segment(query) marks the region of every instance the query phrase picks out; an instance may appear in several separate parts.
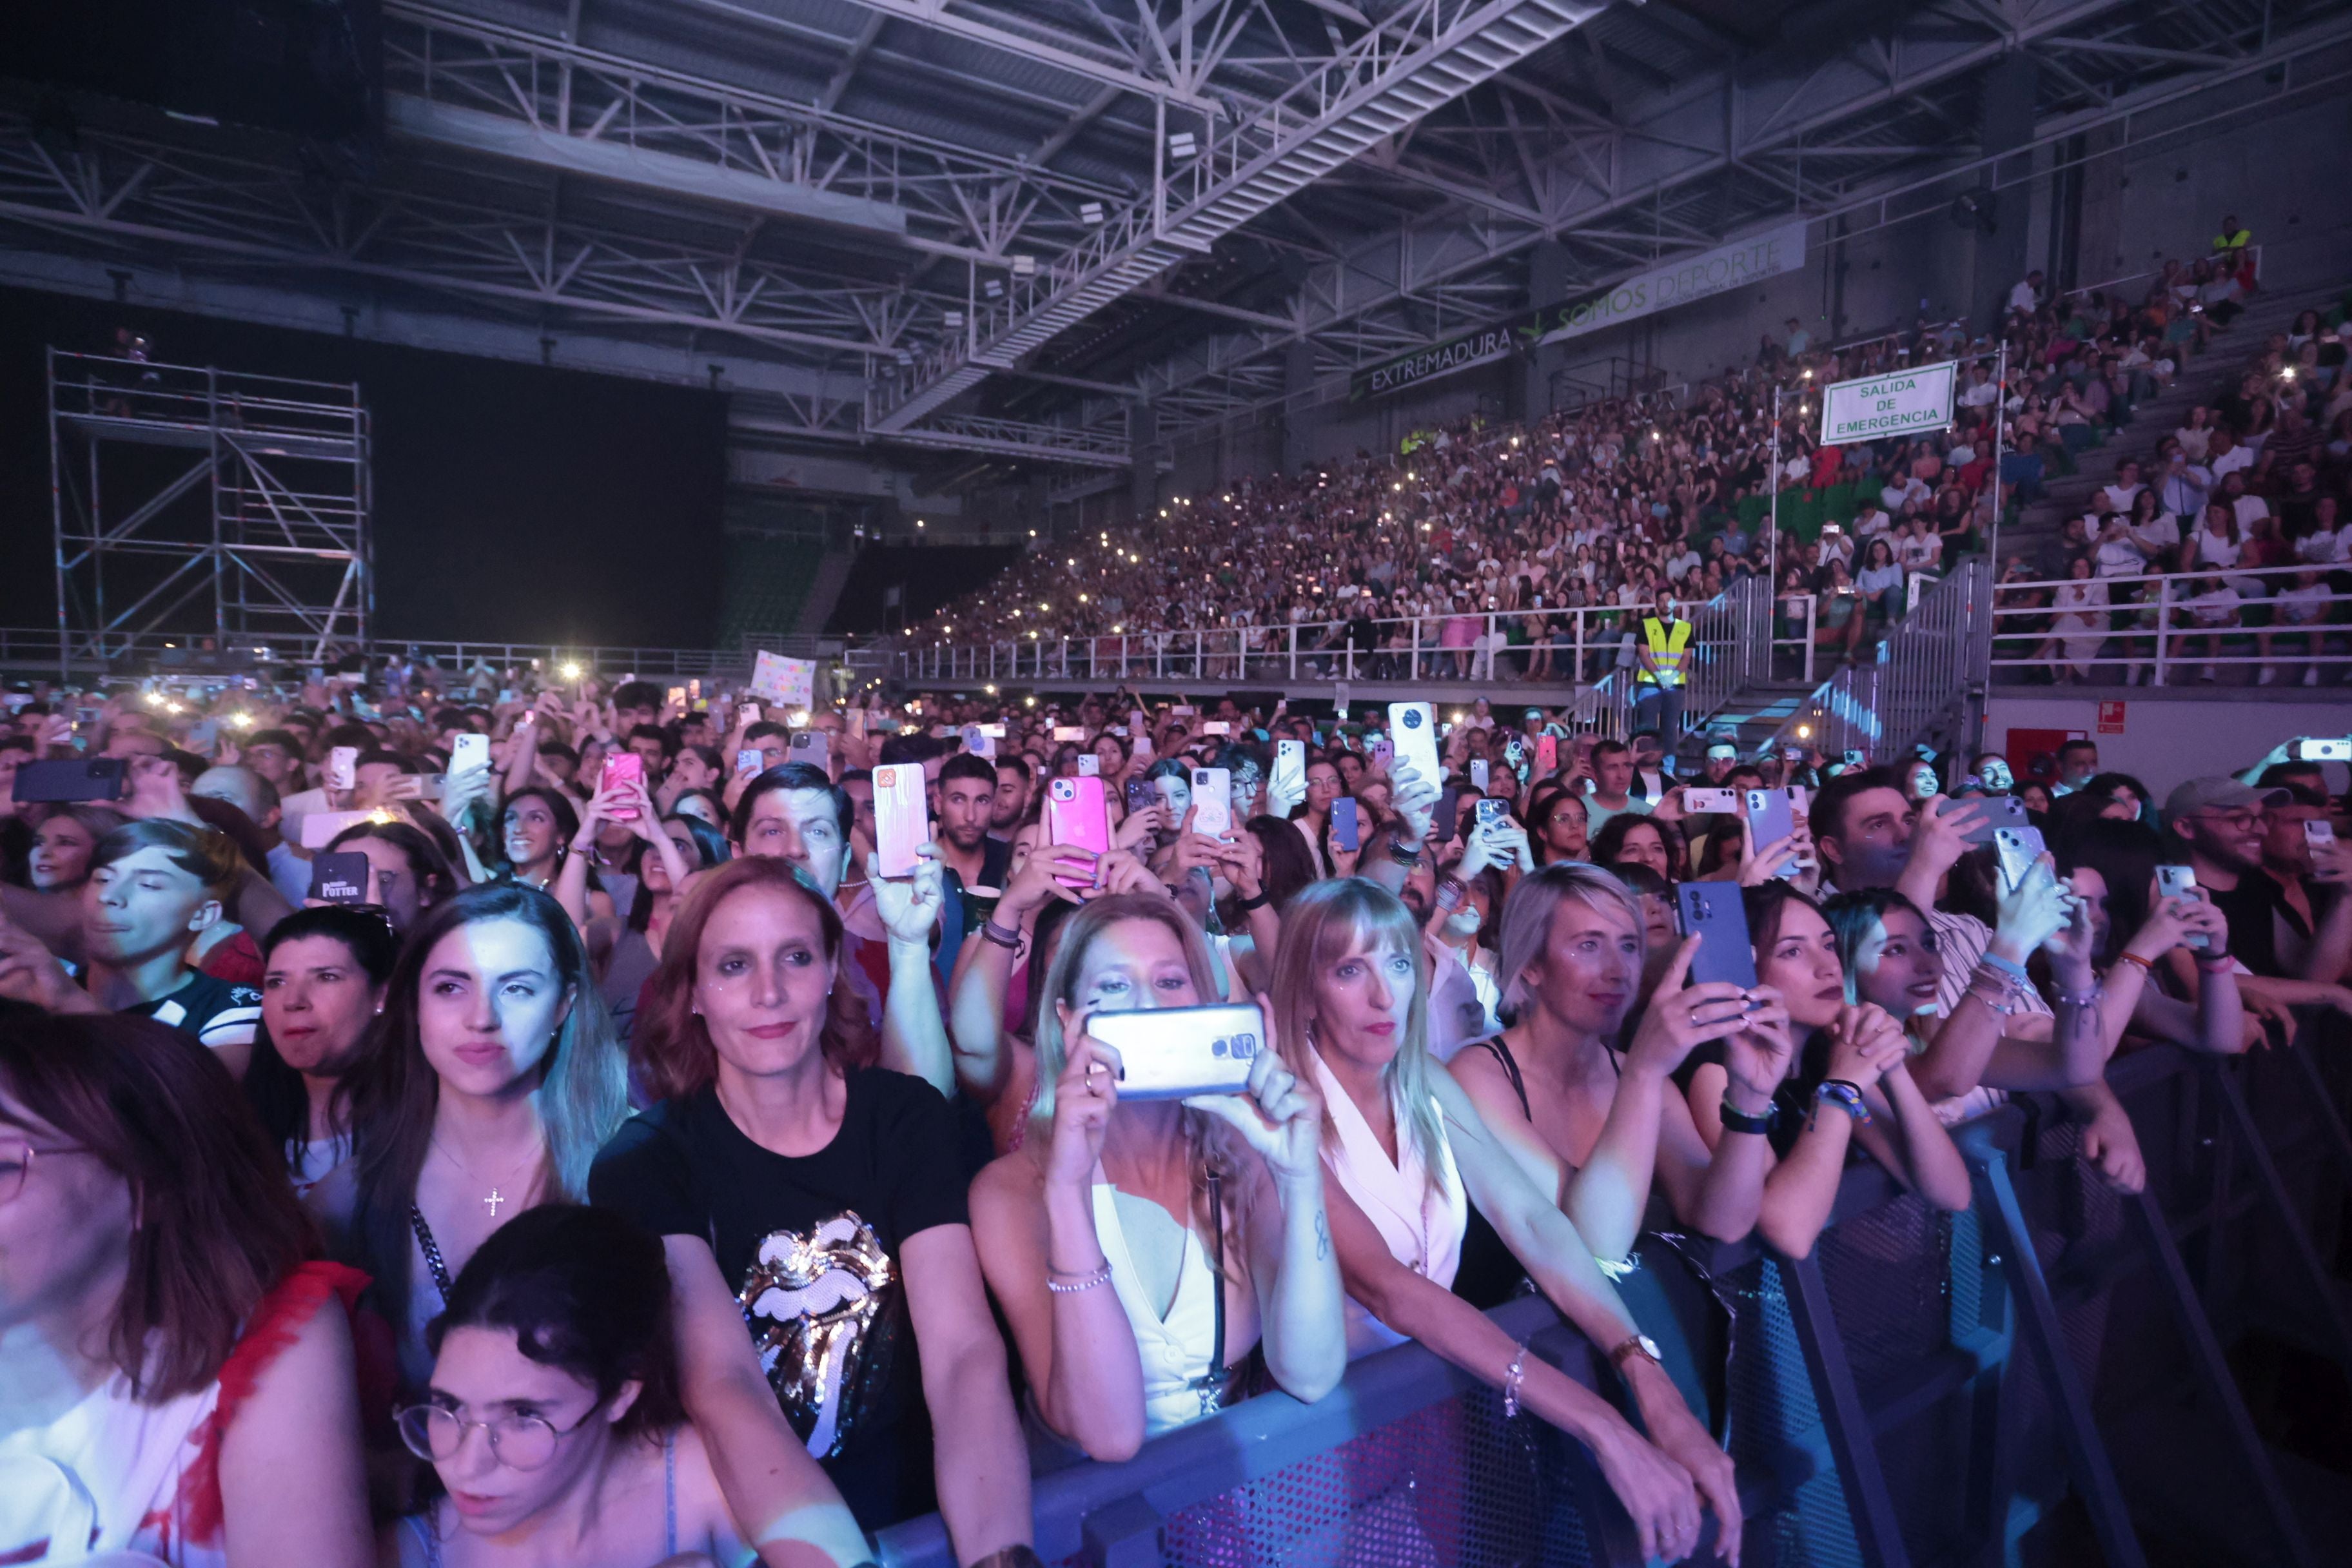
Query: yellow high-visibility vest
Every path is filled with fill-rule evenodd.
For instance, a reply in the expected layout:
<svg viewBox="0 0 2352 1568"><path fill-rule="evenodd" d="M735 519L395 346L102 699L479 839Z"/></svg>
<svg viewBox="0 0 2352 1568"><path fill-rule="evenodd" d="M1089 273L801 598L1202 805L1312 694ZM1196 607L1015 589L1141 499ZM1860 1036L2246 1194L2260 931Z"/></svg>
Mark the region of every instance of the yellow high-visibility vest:
<svg viewBox="0 0 2352 1568"><path fill-rule="evenodd" d="M2216 236L2213 241L2213 251L2218 254L2241 250L2251 242L2251 230L2242 227L2233 232L2225 232Z"/></svg>
<svg viewBox="0 0 2352 1568"><path fill-rule="evenodd" d="M1683 685L1682 665L1693 628L1691 623L1678 619L1664 622L1653 616L1644 618L1643 625L1643 637L1656 671L1654 677L1649 669L1642 669L1638 675L1638 683L1676 687Z"/></svg>

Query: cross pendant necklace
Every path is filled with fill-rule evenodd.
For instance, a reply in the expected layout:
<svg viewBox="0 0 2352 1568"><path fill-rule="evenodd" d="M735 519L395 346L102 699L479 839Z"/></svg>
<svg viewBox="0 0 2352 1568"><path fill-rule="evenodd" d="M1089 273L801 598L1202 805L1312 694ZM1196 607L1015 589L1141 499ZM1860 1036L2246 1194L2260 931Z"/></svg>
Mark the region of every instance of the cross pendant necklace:
<svg viewBox="0 0 2352 1568"><path fill-rule="evenodd" d="M499 1205L515 1201L505 1198L499 1185L493 1182L487 1195L481 1200L486 1205L495 1224ZM436 1147L465 1173L478 1181L479 1176L446 1146L436 1138L431 1141Z"/></svg>

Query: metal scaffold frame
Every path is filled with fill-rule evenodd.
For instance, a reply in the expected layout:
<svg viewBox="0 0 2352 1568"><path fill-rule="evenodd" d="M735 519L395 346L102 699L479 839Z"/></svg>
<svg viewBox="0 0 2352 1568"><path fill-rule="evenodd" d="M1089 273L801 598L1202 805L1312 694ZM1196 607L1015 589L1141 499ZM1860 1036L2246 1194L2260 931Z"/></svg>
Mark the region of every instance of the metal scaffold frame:
<svg viewBox="0 0 2352 1568"><path fill-rule="evenodd" d="M370 414L356 384L317 383L50 349L47 353L55 558L61 676L79 662L104 662L160 634L181 634L224 652L246 647L318 664L337 648L367 646L373 606Z"/></svg>

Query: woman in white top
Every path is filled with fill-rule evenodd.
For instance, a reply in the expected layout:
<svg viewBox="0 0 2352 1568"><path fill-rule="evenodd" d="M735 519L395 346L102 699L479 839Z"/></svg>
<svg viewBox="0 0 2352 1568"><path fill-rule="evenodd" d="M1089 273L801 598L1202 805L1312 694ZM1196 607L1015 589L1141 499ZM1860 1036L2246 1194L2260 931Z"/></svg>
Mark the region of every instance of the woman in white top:
<svg viewBox="0 0 2352 1568"><path fill-rule="evenodd" d="M14 1018L0 1033L0 1563L79 1562L89 1555L140 1552L139 1562L196 1568L247 1563L363 1568L370 1559L357 1381L347 1310L365 1279L314 1259L316 1233L286 1183L283 1161L240 1104L236 1083L210 1053L153 1021L121 1015Z"/></svg>
<svg viewBox="0 0 2352 1568"><path fill-rule="evenodd" d="M2056 589L2053 603L2054 614L2048 636L2033 654L2034 662L2055 659L2063 650L2063 662L2053 666L2062 682L2086 681L2108 628L2108 584L2094 577L2092 558L2076 554L2069 564L2069 579Z"/></svg>
<svg viewBox="0 0 2352 1568"><path fill-rule="evenodd" d="M1352 879L1319 883L1298 896L1285 917L1277 966L1276 1033L1296 1069L1320 1088L1328 1117L1322 1158L1331 1171L1330 1228L1346 1290L1349 1352L1360 1355L1412 1339L1505 1394L1507 1411L1523 1405L1587 1445L1615 1494L1634 1519L1644 1558L1683 1559L1698 1546L1701 1500L1717 1515L1719 1541L1738 1542L1740 1514L1729 1459L1695 1420L1568 1217L1536 1187L1426 1046L1428 977L1421 936L1406 906L1373 882ZM1651 1436L1645 1440L1605 1400L1518 1344L1451 1289L1472 1199L1545 1294L1617 1367Z"/></svg>
<svg viewBox="0 0 2352 1568"><path fill-rule="evenodd" d="M1252 1064L1247 1094L1119 1102L1120 1058L1087 1031L1089 1018L1107 1012L1203 1005L1215 1000L1209 956L1197 929L1165 895L1124 892L1097 898L1067 922L1045 981L1035 1044L1038 1092L1025 1144L985 1167L970 1192L971 1220L987 1282L1012 1327L1042 1422L1096 1459L1129 1458L1145 1439L1216 1410L1230 1394L1230 1370L1263 1341L1266 1370L1286 1393L1311 1402L1335 1387L1347 1360L1318 1142L1322 1104L1266 1041Z"/></svg>

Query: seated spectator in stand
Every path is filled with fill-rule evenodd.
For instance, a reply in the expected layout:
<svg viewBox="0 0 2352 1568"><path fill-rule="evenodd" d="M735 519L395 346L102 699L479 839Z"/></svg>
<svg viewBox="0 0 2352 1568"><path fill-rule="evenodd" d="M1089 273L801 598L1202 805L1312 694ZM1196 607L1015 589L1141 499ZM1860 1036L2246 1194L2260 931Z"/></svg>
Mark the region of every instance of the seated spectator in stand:
<svg viewBox="0 0 2352 1568"><path fill-rule="evenodd" d="M779 1486L795 1504L776 1520L744 1527L730 1510L717 1478L721 1460L684 1416L672 1320L670 1274L659 1242L612 1211L554 1203L532 1209L488 1237L457 1278L448 1305L429 1331L435 1365L424 1398L398 1412L398 1431L410 1450L433 1467L434 1500L383 1531L378 1563L410 1568L531 1559L546 1551L583 1568L695 1562L736 1563L790 1544L842 1565L865 1560L868 1551L854 1520L806 1451L782 1445Z"/></svg>
<svg viewBox="0 0 2352 1568"><path fill-rule="evenodd" d="M16 1015L0 1026L0 1383L10 1390L0 1443L1 1553L20 1562L98 1560L211 1568L247 1563L366 1568L372 1560L349 1307L365 1279L317 1259L317 1234L286 1183L282 1161L244 1109L228 1070L179 1032L135 1016Z"/></svg>

